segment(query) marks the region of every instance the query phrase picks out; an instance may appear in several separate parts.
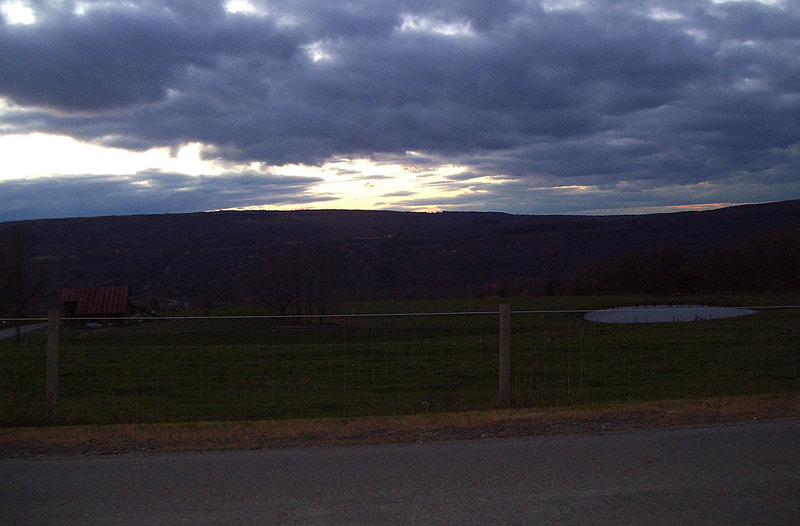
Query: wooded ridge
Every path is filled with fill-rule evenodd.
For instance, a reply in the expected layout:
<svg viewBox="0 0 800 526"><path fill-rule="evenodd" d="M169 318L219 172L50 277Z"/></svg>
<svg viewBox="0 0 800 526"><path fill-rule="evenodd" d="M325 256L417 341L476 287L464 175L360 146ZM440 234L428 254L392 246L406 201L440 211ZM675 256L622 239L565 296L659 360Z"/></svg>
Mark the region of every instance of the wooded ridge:
<svg viewBox="0 0 800 526"><path fill-rule="evenodd" d="M615 216L553 216L474 212L419 213L384 211L250 211L60 219L0 223L0 230L23 229L30 245L28 260L45 279L41 299L51 302L61 288L129 284L135 293L205 306L222 302L275 301L279 286L303 288L307 301L319 301L322 296L338 299L353 299L608 293L753 292L800 289L800 200L692 212Z"/></svg>

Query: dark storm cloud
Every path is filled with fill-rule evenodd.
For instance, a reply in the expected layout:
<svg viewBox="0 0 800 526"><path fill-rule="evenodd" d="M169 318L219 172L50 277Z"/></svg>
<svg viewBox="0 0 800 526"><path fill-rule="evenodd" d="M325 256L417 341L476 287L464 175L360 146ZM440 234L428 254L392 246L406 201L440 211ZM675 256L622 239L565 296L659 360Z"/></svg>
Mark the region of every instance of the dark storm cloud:
<svg viewBox="0 0 800 526"><path fill-rule="evenodd" d="M0 94L26 108L0 117L8 130L62 133L97 143L136 149L198 141L207 145L203 155L223 160L314 164L339 156L406 155L407 150L470 167L470 174L511 176L521 185L498 184L484 200L491 209L517 202L513 211L536 212L537 196L549 203L543 185L593 185L605 188L666 189L712 182L722 188L747 180L750 193L772 199L799 197L754 190L760 184L798 182L800 154L800 2L767 4L751 1L716 4L705 0L586 1L573 8L551 9L556 2L488 1L252 1L262 12L258 16L225 13L222 4L208 1L150 2L98 3L80 15L66 2L42 2L36 25L0 25ZM667 192L652 196L670 205ZM782 185L782 192L797 192L800 188Z"/></svg>
<svg viewBox="0 0 800 526"><path fill-rule="evenodd" d="M68 3L54 2L55 7L43 2L42 22L31 26L5 26L0 33L0 59L3 93L20 103L68 111L113 109L137 103L155 102L165 99L168 88L179 83L191 68L214 69L228 55L242 56L252 53L270 60L286 60L296 51L298 43L289 34L277 32L273 24L244 17L224 17L220 9L176 9L145 2L135 9L124 3L110 2L84 15L75 14Z"/></svg>
<svg viewBox="0 0 800 526"><path fill-rule="evenodd" d="M51 218L83 216L89 209L92 215L120 215L162 213L166 211L175 213L252 206L266 204L302 206L305 202L325 200L325 197L311 196L305 191L319 179L308 177L294 177L266 176L258 174L240 174L225 176L194 176L156 172L149 172L126 176L68 176L5 181L0 180L0 220L17 220L47 217Z"/></svg>

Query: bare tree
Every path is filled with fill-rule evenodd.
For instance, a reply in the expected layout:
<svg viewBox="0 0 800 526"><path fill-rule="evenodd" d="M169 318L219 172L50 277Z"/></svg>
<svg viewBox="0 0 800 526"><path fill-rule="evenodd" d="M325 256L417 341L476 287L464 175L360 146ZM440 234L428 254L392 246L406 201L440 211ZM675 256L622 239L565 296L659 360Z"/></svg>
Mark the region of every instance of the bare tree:
<svg viewBox="0 0 800 526"><path fill-rule="evenodd" d="M318 247L311 247L304 244L289 244L275 249L267 261L257 268L250 271L252 288L251 292L263 303L283 315L292 314L303 315L318 314L321 318L328 313L331 306L336 300L334 281L335 256Z"/></svg>
<svg viewBox="0 0 800 526"><path fill-rule="evenodd" d="M29 263L30 251L30 245L26 231L17 225L0 229L0 315L17 318L23 315L28 304L34 297L39 285L34 283ZM19 338L19 326L17 322L17 335Z"/></svg>

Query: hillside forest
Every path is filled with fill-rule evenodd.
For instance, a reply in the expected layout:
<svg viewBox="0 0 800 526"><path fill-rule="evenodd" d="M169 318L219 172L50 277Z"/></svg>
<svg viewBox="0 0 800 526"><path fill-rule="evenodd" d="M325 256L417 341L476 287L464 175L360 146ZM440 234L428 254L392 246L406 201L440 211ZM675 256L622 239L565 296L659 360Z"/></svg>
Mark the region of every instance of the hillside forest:
<svg viewBox="0 0 800 526"><path fill-rule="evenodd" d="M134 300L144 311L260 303L279 313L324 313L339 301L373 299L532 296L536 295L750 293L797 291L800 287L800 200L741 206L708 211L632 216L546 216L472 212L423 213L375 211L217 212L187 214L58 219L0 223L0 316L9 317L46 310L57 304L62 288L130 285Z"/></svg>

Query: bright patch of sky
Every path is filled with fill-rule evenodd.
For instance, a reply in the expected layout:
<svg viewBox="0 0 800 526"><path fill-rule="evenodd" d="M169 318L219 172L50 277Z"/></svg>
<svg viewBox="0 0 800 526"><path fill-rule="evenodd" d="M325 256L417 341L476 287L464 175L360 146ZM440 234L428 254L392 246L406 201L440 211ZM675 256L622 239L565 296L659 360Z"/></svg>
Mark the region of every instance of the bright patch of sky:
<svg viewBox="0 0 800 526"><path fill-rule="evenodd" d="M255 5L247 0L230 0L225 3L225 9L228 13L235 14L239 14L255 16L264 16L268 15L268 12L262 8Z"/></svg>
<svg viewBox="0 0 800 526"><path fill-rule="evenodd" d="M439 206L428 204L426 200L457 198L474 191L470 188L476 184L497 184L492 178L481 177L471 180L469 185L454 185L451 178L465 171L466 167L447 164L429 167L393 162L381 162L368 159L336 159L318 166L295 164L272 166L259 162L240 164L222 163L202 159L202 145L198 143L185 144L175 151L165 148L136 151L100 146L78 141L70 137L41 134L0 136L0 158L4 159L0 181L68 176L117 175L121 176L140 173L171 173L195 176L213 176L242 173L259 173L293 178L314 177L320 180L308 188L309 197L318 199L316 204L312 201L304 208L347 208L351 209L398 208L421 211L441 210ZM245 209L291 209L297 207L296 203L273 203L267 206L233 207ZM145 179L130 184L150 186L149 180ZM419 155L409 152L411 158Z"/></svg>
<svg viewBox="0 0 800 526"><path fill-rule="evenodd" d="M296 177L312 175L323 179L309 189L309 195L318 197L318 203L310 202L305 208L338 208L361 209L398 208L419 211L438 211L443 208L428 203L429 200L458 197L470 192L469 187L460 185L453 186L450 177L464 172L466 167L449 165L439 166L433 169L396 162L381 162L368 159L338 159L316 167L301 165L287 165L265 168L271 173L282 176ZM246 209L291 209L297 207L290 204L265 207L251 206ZM453 187L448 189L442 189L443 185ZM490 182L480 177L482 183ZM266 169L262 166L258 166L261 171Z"/></svg>
<svg viewBox="0 0 800 526"><path fill-rule="evenodd" d="M141 152L95 145L79 141L70 137L35 133L28 135L0 135L0 159L3 159L3 168L0 174L0 180L26 179L62 175L123 175L150 170L181 173L188 175L207 175L223 173L223 169L214 163L200 159L200 145L195 143L183 145L175 152L171 152L169 148L155 148Z"/></svg>
<svg viewBox="0 0 800 526"><path fill-rule="evenodd" d="M472 30L470 22L466 21L460 21L448 22L429 17L414 15L405 15L399 28L401 32L405 31L426 32L447 36L468 36L472 35Z"/></svg>
<svg viewBox="0 0 800 526"><path fill-rule="evenodd" d="M304 47L306 52L313 62L322 62L332 60L333 56L329 50L327 44L323 41L317 41Z"/></svg>
<svg viewBox="0 0 800 526"><path fill-rule="evenodd" d="M650 11L650 17L657 20L679 20L684 18L684 15L680 13L675 11L667 10L660 8L655 8Z"/></svg>
<svg viewBox="0 0 800 526"><path fill-rule="evenodd" d="M586 3L582 0L542 0L540 4L542 8L546 11L578 10L582 8Z"/></svg>
<svg viewBox="0 0 800 526"><path fill-rule="evenodd" d="M6 23L14 25L29 25L36 22L36 14L33 8L28 3L21 0L15 0L11 1L0 3L0 11Z"/></svg>

